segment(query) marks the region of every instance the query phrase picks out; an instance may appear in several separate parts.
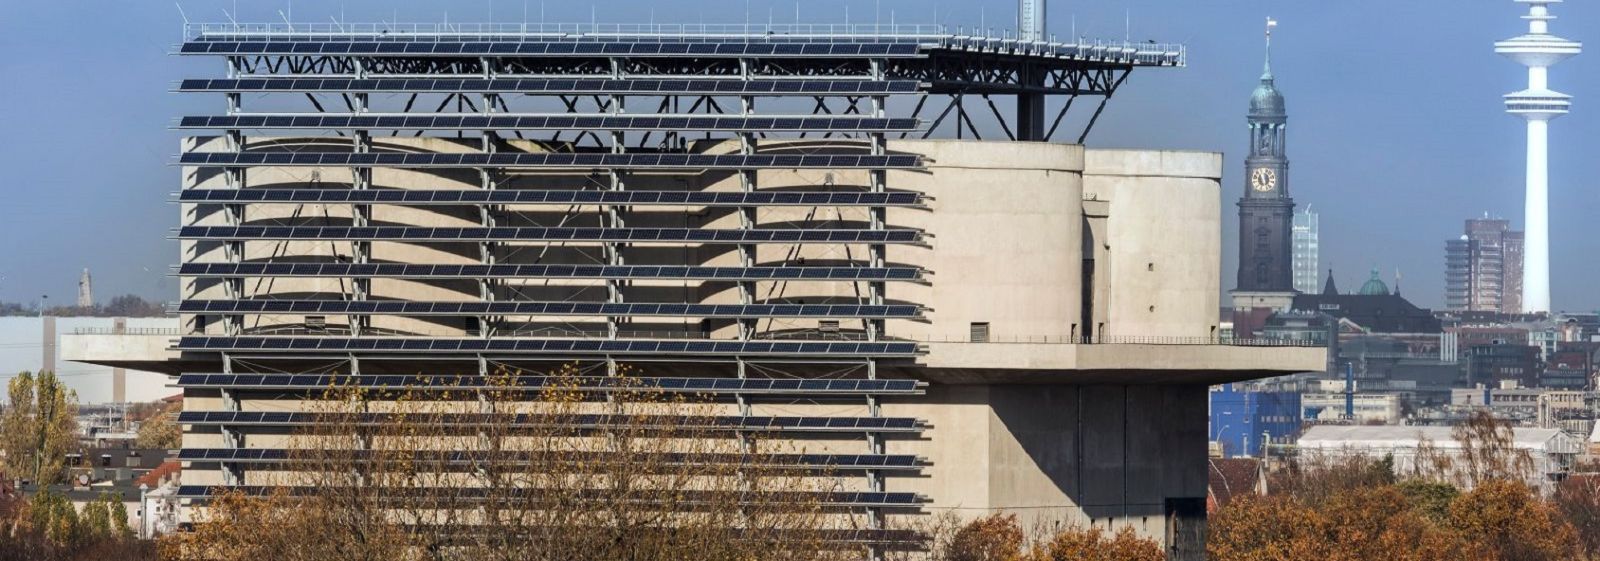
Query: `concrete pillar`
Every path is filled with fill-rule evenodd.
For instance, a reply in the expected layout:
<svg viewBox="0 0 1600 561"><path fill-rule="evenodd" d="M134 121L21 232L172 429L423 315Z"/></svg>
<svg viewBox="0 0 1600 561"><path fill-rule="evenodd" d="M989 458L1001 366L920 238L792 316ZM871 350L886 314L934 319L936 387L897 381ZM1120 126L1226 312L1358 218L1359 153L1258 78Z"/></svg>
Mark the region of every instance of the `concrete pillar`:
<svg viewBox="0 0 1600 561"><path fill-rule="evenodd" d="M112 374L112 403L126 403L126 369L119 367L113 369ZM127 318L119 318L114 318L114 333L118 335L126 334L127 328Z"/></svg>
<svg viewBox="0 0 1600 561"><path fill-rule="evenodd" d="M1045 94L1036 92L1018 94L1016 98L1017 108L1016 131L1016 141L1044 141L1046 132L1045 127ZM1018 79L1024 88L1044 88L1047 70L1037 65L1028 65L1020 69Z"/></svg>
<svg viewBox="0 0 1600 561"><path fill-rule="evenodd" d="M42 318L42 362L41 371L49 371L54 372L56 368L57 338L56 323L56 317L46 316Z"/></svg>

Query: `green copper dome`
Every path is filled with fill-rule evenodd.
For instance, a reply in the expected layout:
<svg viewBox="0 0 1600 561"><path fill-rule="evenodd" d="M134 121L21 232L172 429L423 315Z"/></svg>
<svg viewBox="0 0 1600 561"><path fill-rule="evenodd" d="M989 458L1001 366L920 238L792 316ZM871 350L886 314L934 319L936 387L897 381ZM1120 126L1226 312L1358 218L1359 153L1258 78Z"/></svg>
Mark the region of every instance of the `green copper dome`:
<svg viewBox="0 0 1600 561"><path fill-rule="evenodd" d="M1275 86L1275 81L1270 64L1271 50L1270 35L1269 31L1264 71L1260 83L1253 93L1250 104L1250 112L1252 116L1265 117L1279 117L1286 116L1286 106L1284 97Z"/></svg>
<svg viewBox="0 0 1600 561"><path fill-rule="evenodd" d="M1286 115L1286 106L1284 96L1277 90L1270 74L1263 76L1262 83L1254 91L1251 97L1250 108L1251 115L1266 116L1279 116Z"/></svg>
<svg viewBox="0 0 1600 561"><path fill-rule="evenodd" d="M1375 268L1371 272L1371 277L1360 289L1359 294L1364 295L1386 295L1390 294L1389 288L1380 278L1379 269Z"/></svg>

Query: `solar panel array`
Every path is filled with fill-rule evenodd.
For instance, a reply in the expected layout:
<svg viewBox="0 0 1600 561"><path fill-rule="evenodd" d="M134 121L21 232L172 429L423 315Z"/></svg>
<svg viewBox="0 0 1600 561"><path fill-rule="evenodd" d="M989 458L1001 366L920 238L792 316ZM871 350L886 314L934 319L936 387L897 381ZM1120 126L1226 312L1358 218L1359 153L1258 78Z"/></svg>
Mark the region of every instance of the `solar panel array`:
<svg viewBox="0 0 1600 561"><path fill-rule="evenodd" d="M900 492L876 492L836 491L832 492L784 492L764 493L762 503L775 505L784 504L807 505L820 504L837 507L915 508L928 501L916 493ZM449 488L407 488L385 489L385 496L398 500L416 497L437 497L466 502L488 498L492 492L496 497L518 495L534 496L543 492L539 489L529 488L491 490L478 487L453 487ZM261 486L220 486L186 485L178 487L177 494L179 498L205 499L225 493L235 492L251 496L264 496L281 490L290 495L305 495L319 492L320 488ZM685 490L678 493L681 503L723 502L730 493L737 499L739 493L693 490ZM596 493L595 498L616 500L615 492Z"/></svg>
<svg viewBox="0 0 1600 561"><path fill-rule="evenodd" d="M921 315L921 307L913 305L801 304L719 304L496 301L492 302L366 301L337 300L333 301L298 300L185 300L179 304L179 313L240 314L248 313L277 314L366 315L371 314L470 316L501 315L714 317L741 318L751 317L840 318L912 318Z"/></svg>
<svg viewBox="0 0 1600 561"><path fill-rule="evenodd" d="M180 55L366 55L389 56L522 56L555 57L582 56L677 57L738 57L753 56L776 57L915 57L921 49L916 42L822 42L800 43L776 42L704 42L562 41L541 42L518 38L507 41L377 41L369 37L342 40L242 41L222 40L187 42L180 49Z"/></svg>
<svg viewBox="0 0 1600 561"><path fill-rule="evenodd" d="M398 457L393 451L353 450L337 450L321 452L302 449L238 448L186 448L179 451L178 461L246 463L277 465L318 458L334 457L357 461ZM868 469L913 470L922 466L917 456L905 455L850 454L771 454L759 457L757 465L764 467L830 469ZM540 452L508 450L496 451L418 450L411 453L411 458L424 465L436 463L470 466L489 464L500 465L527 465L530 461L549 462ZM750 461L748 457L738 454L645 453L652 465L735 465ZM593 467L618 459L617 453L564 450L556 461Z"/></svg>
<svg viewBox="0 0 1600 561"><path fill-rule="evenodd" d="M237 79L184 79L178 85L179 92L318 92L341 93L371 92L378 93L497 93L559 95L702 95L815 96L911 94L918 91L919 82L906 80L880 81L856 79L760 80L716 79L651 79L495 78L412 78L364 79L342 78L241 78Z"/></svg>
<svg viewBox="0 0 1600 561"><path fill-rule="evenodd" d="M416 168L469 167L507 167L665 169L915 169L921 166L920 157L909 155L852 155L690 154L668 153L644 154L502 153L378 153L332 152L187 152L179 156L179 164L201 166L370 166Z"/></svg>
<svg viewBox="0 0 1600 561"><path fill-rule="evenodd" d="M430 416L431 421L443 426L471 427L490 426L538 426L550 423L558 423L586 428L601 428L622 426L645 428L658 426L681 430L719 429L724 430L808 432L919 432L923 425L918 419L901 417L820 417L728 416L616 416L596 414L562 415L557 416L528 414L486 414L462 413ZM382 413L358 413L354 414L274 411L182 411L178 417L178 424L237 427L301 427L333 424L382 425L401 420L404 416Z"/></svg>
<svg viewBox="0 0 1600 561"><path fill-rule="evenodd" d="M766 430L797 442L917 434L927 427L915 418L878 416L878 397L910 398L926 391L917 380L837 378L834 371L923 355L921 344L881 336L885 319L921 319L923 306L885 302L881 282L923 282L924 269L882 266L888 245L924 243L923 231L887 226L883 207L920 207L920 192L886 192L890 170L924 170L920 155L884 152L886 134L919 132L927 123L857 109L894 95L922 95L927 84L914 72L868 73L868 64L918 64L926 47L917 41L656 40L555 41L532 37L412 38L356 35L341 37L218 38L186 43L180 52L237 57L227 78L182 80L178 91L232 94L228 114L182 117L176 128L231 135L225 151L180 153L178 164L202 168L190 183L231 187L185 189L179 201L231 206L193 209L192 215L227 218L180 225L178 239L208 241L192 259L242 261L263 253L242 250L274 245L283 250L249 263L182 262L177 274L248 287L239 292L195 292L177 308L207 327L178 338L173 349L194 357L220 357L222 366L249 364L284 374L182 373L176 383L189 395L236 394L229 410L251 401L313 398L333 387L366 388L381 401L401 390L444 401L496 388L520 403L568 389L593 402L623 398L636 389L717 403L824 403L855 408L844 416L672 415L664 408L645 421L600 413L560 418L532 413L454 413L439 420L460 435L508 421L524 433L554 421L590 432L639 425L648 432L684 428L718 431L717 439ZM923 461L861 442L863 448L771 455L661 453L653 458L690 465L750 462L782 470L840 470L872 482L847 488L883 488L882 473L916 476ZM811 220L747 228L631 228L628 206L669 206L674 213L718 206L756 214L762 206L872 208L873 226ZM641 297L665 283L646 280L709 281L751 292L757 281L851 283L856 296L845 303L702 303L698 296ZM178 420L197 432L224 430L262 436L354 421L368 427L398 420L388 413L185 411ZM480 360L548 363L603 360L682 363L685 377L385 375L376 372L476 372L465 364ZM425 300L372 300L392 287L364 279L479 280L579 279L552 289L610 287L606 301L561 302L567 295L534 293L510 302L491 290L517 291L540 283L439 282L447 291L477 283L481 297L467 302L411 291ZM300 452L274 448L257 438L180 451L180 458L251 481L246 470L284 469ZM517 329L524 316L601 318L612 329L634 318L725 318L679 334L646 330L618 336ZM589 253L601 243L616 251L637 244L724 245L654 265L571 264L569 251L546 256L539 245ZM844 266L806 266L798 257L779 266L694 266L735 246L753 264L757 243L845 250L820 262ZM848 101L841 114L729 114L714 105L734 96ZM913 508L926 500L910 492L790 492L795 503L819 500L834 509ZM468 452L422 447L403 453L435 464L435 472L458 472L480 463L531 464L529 451ZM824 181L744 186L741 192L707 192L760 170L854 171L839 185ZM275 222L253 204L345 204L352 222ZM419 263L431 249L375 241L478 243L481 265ZM448 112L435 101L415 94L506 94L506 104ZM444 494L453 500L481 501L493 493L539 493L540 489L413 488L389 496ZM658 97L708 104L684 114L612 113L613 101L630 96L629 108L654 107ZM354 168L323 187L272 180L309 171L244 169L296 167ZM502 220L497 214L552 212L587 216L616 212L600 223ZM285 240L349 241L349 258L295 252L308 244L265 244ZM712 139L762 139L733 153L700 153L683 139ZM243 278L319 278L340 294L302 291ZM785 321L778 338L717 328L785 318L837 321ZM414 132L426 144L449 136L469 154L398 149ZM793 378L735 377L714 363L755 362L757 377L798 364ZM365 374L299 374L306 363L340 359ZM736 492L686 490L681 504L750 500ZM605 57L656 57L615 77L596 62ZM744 76L730 72L737 57L779 59ZM438 228L432 216L478 216L482 226ZM247 315L289 316L286 330L249 325ZM396 189L386 168L415 170L414 189ZM608 451L566 456L587 466L620 459ZM403 335L419 322L453 336ZM372 136L348 131L393 131L397 140L372 144ZM257 104L257 98L314 104L317 114L285 104ZM180 488L182 497L207 499L214 488ZM540 175L591 176L586 187ZM589 133L600 147L580 146L568 133ZM369 93L386 112L405 104L404 113L370 113ZM365 205L457 206L426 211ZM778 144L814 136L828 146ZM530 140L508 140L506 131L535 131ZM315 138L278 143L257 134ZM347 102L331 114L326 101L341 97ZM569 114L543 113L565 100ZM842 334L825 326L853 319ZM237 490L258 494L271 488L238 486ZM679 189L636 192L636 185ZM321 323L353 316L349 326ZM550 205L531 210L499 205ZM680 111L670 102L657 113Z"/></svg>
<svg viewBox="0 0 1600 561"><path fill-rule="evenodd" d="M183 129L319 129L442 130L590 130L679 131L690 130L774 132L834 131L847 132L874 131L879 132L904 132L918 130L920 120L910 118L883 118L852 116L786 117L713 116L498 115L422 114L392 115L364 115L303 114L283 115L186 116L176 126Z"/></svg>
<svg viewBox="0 0 1600 561"><path fill-rule="evenodd" d="M455 227L449 228L388 226L376 227L304 226L187 226L179 229L178 239L362 240L444 241L578 241L632 243L668 242L757 244L764 243L802 244L807 243L874 243L893 244L921 242L921 234L915 230L811 229L699 229L677 228L563 228L541 227Z"/></svg>
<svg viewBox="0 0 1600 561"><path fill-rule="evenodd" d="M253 389L326 389L332 387L382 388L392 389L425 388L438 390L513 387L536 390L549 389L606 392L611 391L632 392L639 391L702 394L752 394L815 395L843 394L862 395L914 395L923 392L919 382L911 380L860 379L674 378L650 377L569 377L517 376L504 379L475 376L297 374L190 374L181 374L176 385L180 387Z"/></svg>
<svg viewBox="0 0 1600 561"><path fill-rule="evenodd" d="M509 279L652 279L750 281L774 280L797 281L916 281L921 279L922 270L908 267L721 267L562 265L461 265L384 263L370 264L328 263L255 263L184 263L177 269L180 276L209 277L332 277L355 278L464 279L494 278Z"/></svg>
<svg viewBox="0 0 1600 561"><path fill-rule="evenodd" d="M713 340L660 340L460 338L427 338L272 337L185 336L179 339L177 348L184 351L291 352L321 353L330 352L358 352L382 354L454 354L505 353L535 355L649 356L654 355L693 356L874 357L914 357L920 354L919 344L908 342L888 342L765 340L741 341Z"/></svg>
<svg viewBox="0 0 1600 561"><path fill-rule="evenodd" d="M416 190L382 189L361 190L345 189L189 189L180 192L179 200L183 202L342 203L370 203L420 205L495 204L595 204L721 206L909 206L921 204L923 195L913 192L892 192L888 193L769 191L741 192L677 191L523 190Z"/></svg>

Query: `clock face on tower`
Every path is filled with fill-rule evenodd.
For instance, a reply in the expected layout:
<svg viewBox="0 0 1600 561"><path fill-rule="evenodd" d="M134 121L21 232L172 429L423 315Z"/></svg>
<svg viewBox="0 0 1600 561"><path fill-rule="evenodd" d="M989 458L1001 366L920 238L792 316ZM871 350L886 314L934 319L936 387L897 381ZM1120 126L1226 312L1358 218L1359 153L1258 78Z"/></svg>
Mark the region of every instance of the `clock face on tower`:
<svg viewBox="0 0 1600 561"><path fill-rule="evenodd" d="M1258 168L1253 171L1250 178L1251 187L1258 192L1268 192L1272 191L1276 188L1278 179L1276 171L1269 168Z"/></svg>

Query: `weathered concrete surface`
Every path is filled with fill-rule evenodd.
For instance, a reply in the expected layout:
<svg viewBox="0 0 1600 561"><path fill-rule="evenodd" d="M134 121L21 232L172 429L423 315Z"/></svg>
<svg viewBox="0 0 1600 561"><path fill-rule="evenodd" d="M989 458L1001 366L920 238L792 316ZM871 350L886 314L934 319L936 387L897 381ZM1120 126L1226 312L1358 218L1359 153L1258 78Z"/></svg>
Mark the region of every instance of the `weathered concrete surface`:
<svg viewBox="0 0 1600 561"><path fill-rule="evenodd" d="M932 424L922 439L890 441L890 452L922 454L933 463L920 478L890 478L890 490L919 492L931 498L933 512L951 512L968 519L994 512L1010 512L1019 515L1025 527L1071 525L1096 526L1113 530L1129 527L1170 547L1192 554L1194 543L1180 543L1179 534L1204 531L1206 386L1200 385L990 385L934 385L924 401L887 403L885 414L919 416ZM1197 503L1201 510L1174 517L1178 512Z"/></svg>

